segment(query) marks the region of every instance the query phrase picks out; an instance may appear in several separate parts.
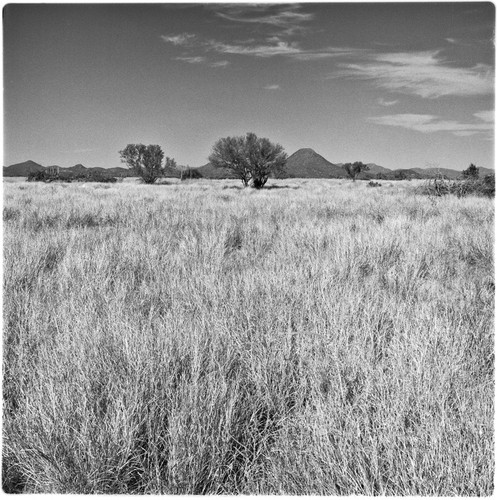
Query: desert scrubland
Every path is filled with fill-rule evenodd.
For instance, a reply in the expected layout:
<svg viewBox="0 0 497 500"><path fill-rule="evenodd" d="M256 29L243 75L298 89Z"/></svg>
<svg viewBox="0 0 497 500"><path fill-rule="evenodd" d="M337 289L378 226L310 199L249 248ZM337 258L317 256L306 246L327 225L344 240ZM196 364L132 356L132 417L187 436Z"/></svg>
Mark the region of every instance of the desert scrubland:
<svg viewBox="0 0 497 500"><path fill-rule="evenodd" d="M266 190L241 189L241 182L202 180L148 186L129 181L112 185L4 182L3 486L5 491L97 493L490 495L493 491L494 339L493 201L486 198L429 197L416 194L416 182L384 182L380 188L368 188L365 181L287 179L269 182Z"/></svg>

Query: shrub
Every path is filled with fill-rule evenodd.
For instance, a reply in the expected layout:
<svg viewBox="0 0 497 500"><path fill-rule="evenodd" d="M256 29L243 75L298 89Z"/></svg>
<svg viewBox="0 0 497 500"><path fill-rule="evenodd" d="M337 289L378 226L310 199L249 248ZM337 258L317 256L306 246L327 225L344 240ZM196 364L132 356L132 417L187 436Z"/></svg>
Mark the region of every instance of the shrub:
<svg viewBox="0 0 497 500"><path fill-rule="evenodd" d="M482 179L466 175L465 179L451 181L439 176L433 179L428 180L426 184L418 191L422 194L430 196L435 196L439 197L454 193L458 198L472 195L477 196L495 197L495 174L489 174Z"/></svg>
<svg viewBox="0 0 497 500"><path fill-rule="evenodd" d="M470 165L467 170L462 171L462 175L464 178L471 179L475 179L479 177L479 172L477 168L474 164L470 164Z"/></svg>
<svg viewBox="0 0 497 500"><path fill-rule="evenodd" d="M10 221L10 220L14 221L18 219L21 215L21 211L15 208L9 207L4 207L3 210L3 220L6 221Z"/></svg>
<svg viewBox="0 0 497 500"><path fill-rule="evenodd" d="M188 168L182 172L181 179L182 181L192 179L199 179L203 178L203 175L196 169L192 168Z"/></svg>
<svg viewBox="0 0 497 500"><path fill-rule="evenodd" d="M73 180L89 182L114 183L117 182L116 177L110 176L102 172L98 171L90 171L89 173L78 175Z"/></svg>
<svg viewBox="0 0 497 500"><path fill-rule="evenodd" d="M485 176L481 182L482 186L481 185L481 190L483 194L489 197L494 197L495 195L495 174L489 174Z"/></svg>
<svg viewBox="0 0 497 500"><path fill-rule="evenodd" d="M381 187L381 183L376 182L372 181L371 181L366 185L369 187Z"/></svg>
<svg viewBox="0 0 497 500"><path fill-rule="evenodd" d="M117 182L116 177L108 175L106 173L98 171L92 171L82 174L74 174L71 172L61 172L55 175L50 175L47 171L43 170L30 173L28 176L27 181L31 182L34 181L46 182L59 181L70 182L74 180L82 182L90 182L113 183Z"/></svg>
<svg viewBox="0 0 497 500"><path fill-rule="evenodd" d="M28 182L39 181L45 181L49 180L49 176L45 170L38 170L40 171L31 172L28 174L27 179Z"/></svg>

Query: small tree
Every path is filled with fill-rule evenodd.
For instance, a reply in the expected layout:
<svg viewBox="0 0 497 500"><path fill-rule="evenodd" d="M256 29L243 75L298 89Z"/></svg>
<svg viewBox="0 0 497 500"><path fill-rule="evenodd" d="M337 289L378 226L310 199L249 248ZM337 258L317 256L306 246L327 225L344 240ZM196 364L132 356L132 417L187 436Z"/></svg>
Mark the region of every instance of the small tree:
<svg viewBox="0 0 497 500"><path fill-rule="evenodd" d="M356 178L361 172L369 170L369 166L359 161L356 161L358 162L344 164L343 167L347 173L350 178L355 182Z"/></svg>
<svg viewBox="0 0 497 500"><path fill-rule="evenodd" d="M213 147L209 160L215 168L226 168L232 171L236 176L242 180L244 186L248 186L250 181L252 181L252 186L258 189L262 188L268 180L270 174L282 173L285 164L287 156L281 145L272 143L266 138L259 138L253 133L247 133L246 136L233 137L229 137L218 140Z"/></svg>
<svg viewBox="0 0 497 500"><path fill-rule="evenodd" d="M475 164L469 164L471 165L467 169L462 171L462 174L464 178L469 179L477 179L479 176L479 172Z"/></svg>
<svg viewBox="0 0 497 500"><path fill-rule="evenodd" d="M283 173L286 164L287 156L281 145L272 143L266 138L258 138L254 133L248 133L246 137L246 145L248 161L252 176L252 185L257 189L261 189L266 183L270 174Z"/></svg>
<svg viewBox="0 0 497 500"><path fill-rule="evenodd" d="M133 169L134 173L142 179L146 184L153 184L159 178L164 176L165 169L177 167L174 159L167 157L164 166L162 164L164 154L160 146L156 145L128 144L124 150L119 151L121 161L129 167Z"/></svg>
<svg viewBox="0 0 497 500"><path fill-rule="evenodd" d="M247 187L252 177L246 153L245 137L227 137L218 140L214 145L209 160L215 168L225 168L231 170L243 183Z"/></svg>

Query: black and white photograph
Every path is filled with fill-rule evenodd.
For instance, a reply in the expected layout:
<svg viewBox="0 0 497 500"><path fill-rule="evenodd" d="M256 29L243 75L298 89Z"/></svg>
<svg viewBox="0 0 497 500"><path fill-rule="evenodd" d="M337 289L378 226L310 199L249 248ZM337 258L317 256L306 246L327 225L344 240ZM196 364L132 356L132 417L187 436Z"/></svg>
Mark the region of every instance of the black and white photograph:
<svg viewBox="0 0 497 500"><path fill-rule="evenodd" d="M475 497L494 495L495 459L495 268L495 6L492 2L110 3L47 3L3 3L3 195L2 490L9 494Z"/></svg>

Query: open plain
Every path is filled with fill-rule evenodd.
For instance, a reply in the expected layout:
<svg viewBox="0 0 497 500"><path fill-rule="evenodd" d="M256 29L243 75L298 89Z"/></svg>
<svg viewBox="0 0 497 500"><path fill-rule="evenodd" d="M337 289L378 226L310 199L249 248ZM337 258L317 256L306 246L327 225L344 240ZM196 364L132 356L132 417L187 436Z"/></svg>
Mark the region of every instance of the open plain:
<svg viewBox="0 0 497 500"><path fill-rule="evenodd" d="M417 194L417 182L384 182L379 189L345 180L271 180L265 190L242 189L240 181L191 181L145 186L132 179L115 185L11 182L4 180L4 355L3 490L43 493L115 493L489 495L493 492L494 340L493 201L486 198L432 198Z"/></svg>

